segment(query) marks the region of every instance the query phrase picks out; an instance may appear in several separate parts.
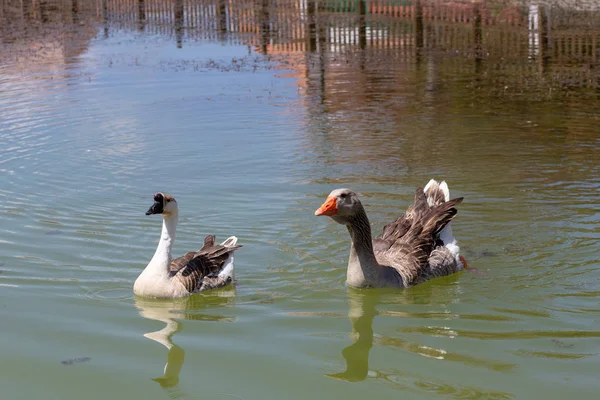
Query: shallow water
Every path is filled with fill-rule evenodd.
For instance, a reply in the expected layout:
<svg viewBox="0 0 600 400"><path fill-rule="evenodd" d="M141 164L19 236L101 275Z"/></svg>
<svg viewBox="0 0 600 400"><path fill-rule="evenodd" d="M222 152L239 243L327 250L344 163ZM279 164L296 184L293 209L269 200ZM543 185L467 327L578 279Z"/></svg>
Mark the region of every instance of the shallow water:
<svg viewBox="0 0 600 400"><path fill-rule="evenodd" d="M305 2L239 3L221 24L218 2L142 2L146 14L139 14L139 1L80 1L70 2L5 2L0 8L0 189L2 233L0 237L1 399L244 398L478 398L597 398L600 361L600 276L598 266L600 163L598 127L600 123L598 13L558 8L489 6L481 10L439 4L421 11L369 7L361 23L360 10L313 9ZM332 188L347 186L359 191L376 231L407 208L415 189L433 177L448 180L453 196L465 196L452 227L466 258L477 271L439 279L405 291L355 291L344 286L349 239L343 227L312 214ZM181 210L175 255L198 247L207 233L223 239L234 233L245 247L236 254L236 287L175 302L133 298L131 285L153 253L160 230L160 218L143 215L158 190L176 195Z"/></svg>

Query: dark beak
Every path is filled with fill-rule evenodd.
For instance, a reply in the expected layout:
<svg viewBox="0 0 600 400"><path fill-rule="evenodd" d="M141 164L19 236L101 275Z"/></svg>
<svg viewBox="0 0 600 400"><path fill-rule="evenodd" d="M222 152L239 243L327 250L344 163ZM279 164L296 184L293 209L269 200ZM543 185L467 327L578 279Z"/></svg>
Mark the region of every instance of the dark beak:
<svg viewBox="0 0 600 400"><path fill-rule="evenodd" d="M163 210L163 207L162 202L155 201L153 205L150 207L146 213L146 215L161 214L162 214Z"/></svg>

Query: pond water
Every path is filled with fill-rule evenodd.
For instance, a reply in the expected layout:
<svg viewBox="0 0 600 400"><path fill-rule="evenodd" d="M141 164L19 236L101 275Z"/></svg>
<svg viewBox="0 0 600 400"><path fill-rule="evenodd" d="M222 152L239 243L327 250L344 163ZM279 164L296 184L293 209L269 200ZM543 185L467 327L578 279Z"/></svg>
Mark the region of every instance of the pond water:
<svg viewBox="0 0 600 400"><path fill-rule="evenodd" d="M497 398L594 399L600 389L600 271L598 260L600 232L600 82L599 13L592 11L523 4L518 6L412 2L358 3L351 10L334 3L240 1L235 7L216 1L51 0L39 2L7 0L2 6L0 37L0 291L2 399L228 399ZM359 192L376 231L403 212L413 198L414 189L432 178L447 180L453 196L465 196L452 226L466 259L478 270L432 281L405 291L357 291L344 286L349 239L344 227L312 214L332 189L347 186ZM160 233L160 217L144 215L156 190L175 195L181 211L174 254L198 248L207 234L236 235L244 246L236 255L236 286L232 288L172 302L134 298L131 285L152 256Z"/></svg>

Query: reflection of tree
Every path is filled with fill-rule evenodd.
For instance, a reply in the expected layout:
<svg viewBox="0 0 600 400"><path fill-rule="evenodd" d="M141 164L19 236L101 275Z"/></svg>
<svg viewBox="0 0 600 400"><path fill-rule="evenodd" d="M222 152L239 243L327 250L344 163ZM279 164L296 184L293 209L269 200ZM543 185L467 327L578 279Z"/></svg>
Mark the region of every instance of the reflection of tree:
<svg viewBox="0 0 600 400"><path fill-rule="evenodd" d="M162 329L144 334L144 336L161 344L168 349L168 353L163 375L152 379L161 385L161 387L170 391L176 389L179 379L180 372L184 363L185 351L172 341L172 337L183 329L183 320L225 322L233 322L233 318L213 314L199 313L198 311L214 306L223 305L233 301L235 293L233 287L228 289L214 292L208 295L197 295L182 299L147 299L139 297L135 297L135 304L142 317L166 323Z"/></svg>

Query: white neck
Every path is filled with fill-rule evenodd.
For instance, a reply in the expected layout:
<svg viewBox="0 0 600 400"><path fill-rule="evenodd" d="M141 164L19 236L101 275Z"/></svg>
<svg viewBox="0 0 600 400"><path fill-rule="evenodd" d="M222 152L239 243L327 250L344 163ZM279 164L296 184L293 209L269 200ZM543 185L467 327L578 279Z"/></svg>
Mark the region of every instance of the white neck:
<svg viewBox="0 0 600 400"><path fill-rule="evenodd" d="M144 271L144 273L157 277L161 277L168 278L169 266L172 259L171 252L176 234L176 228L178 220L178 215L176 214L167 215L163 216L163 220L161 236L156 250L154 255Z"/></svg>

